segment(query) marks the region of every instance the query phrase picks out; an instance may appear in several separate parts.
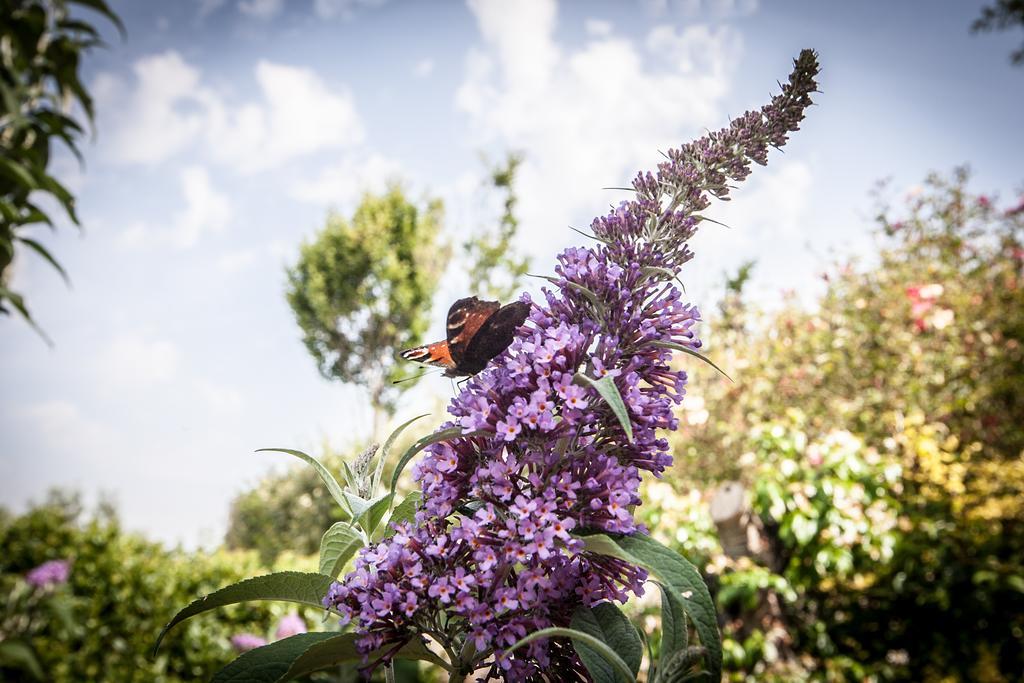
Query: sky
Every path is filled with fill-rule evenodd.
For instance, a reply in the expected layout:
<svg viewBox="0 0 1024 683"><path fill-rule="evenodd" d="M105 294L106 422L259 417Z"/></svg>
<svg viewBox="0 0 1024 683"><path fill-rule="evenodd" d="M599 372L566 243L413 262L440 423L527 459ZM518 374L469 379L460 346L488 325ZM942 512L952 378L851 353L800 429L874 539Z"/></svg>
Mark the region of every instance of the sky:
<svg viewBox="0 0 1024 683"><path fill-rule="evenodd" d="M78 197L82 234L64 220L55 234L37 234L71 274L70 288L39 258L17 259L12 285L25 295L52 348L18 319L0 319L0 505L19 512L55 485L114 500L126 527L171 544L214 546L224 536L230 499L284 462L259 447L351 449L369 436L370 413L362 390L320 378L283 296L286 268L332 210L350 214L362 193L401 179L413 197L445 200L445 236L457 245L501 214L486 181L487 165L514 149L525 155L518 182L521 249L533 258L532 272L549 273L557 251L582 239L566 226L583 227L625 195L605 188L625 185L637 170L653 168L664 152L767 102L802 47L820 52L821 91L800 132L710 214L731 228L705 228L691 243L697 257L681 273L692 301L712 311L724 274L755 258L752 294L768 306L788 289L811 302L829 261L873 253L871 188L888 177L896 197L915 191L928 173L970 163L973 188L1011 204L1022 192L1024 70L1008 64L1020 33L971 35L969 28L984 2L946 1L825 3L808 0L641 0L635 2L320 0L197 0L162 3L112 2L128 29L125 41L107 28L109 47L84 60L85 81L96 99L97 123L81 166L66 153L57 154L53 168ZM406 394L395 423L428 409L423 431L441 422L450 384L435 376ZM434 301L432 333L440 338L448 303L467 294L464 262L454 260Z"/></svg>

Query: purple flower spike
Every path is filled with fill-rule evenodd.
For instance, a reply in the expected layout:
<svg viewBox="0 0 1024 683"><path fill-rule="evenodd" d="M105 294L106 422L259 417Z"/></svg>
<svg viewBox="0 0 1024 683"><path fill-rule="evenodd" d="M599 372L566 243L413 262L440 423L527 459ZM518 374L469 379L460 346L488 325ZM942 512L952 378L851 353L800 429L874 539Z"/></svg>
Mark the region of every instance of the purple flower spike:
<svg viewBox="0 0 1024 683"><path fill-rule="evenodd" d="M527 634L552 626L568 626L576 609L642 594L647 572L620 560L587 552L575 533L586 531L629 534L646 532L633 518L643 471L659 475L672 464L668 441L657 431L677 428L674 410L684 397L687 373L672 367L673 347L701 348L693 328L701 316L675 285L676 272L693 256L686 244L704 218L698 213L748 175L751 162L764 164L769 146L782 146L801 121L815 89L816 59L812 51L802 52L783 91L761 110L743 115L728 128L670 152L655 173L640 173L633 182L634 197L592 223L597 246L567 249L558 256L553 287L544 291L544 301L530 301L531 313L506 351L470 381L448 407L453 419L440 428L460 427L464 436L431 445L412 471L424 494L415 522L397 525L393 536L359 552L354 571L333 585L323 603L353 623L363 653L385 646L390 654L412 639L428 634L463 656L455 665L486 680L523 681L541 676L562 681L590 680L568 639L541 639L511 653L506 650ZM627 414L618 413L591 384L613 382Z"/></svg>
<svg viewBox="0 0 1024 683"><path fill-rule="evenodd" d="M26 576L27 583L37 588L45 588L66 583L70 575L70 562L67 560L51 560L41 564L28 572Z"/></svg>

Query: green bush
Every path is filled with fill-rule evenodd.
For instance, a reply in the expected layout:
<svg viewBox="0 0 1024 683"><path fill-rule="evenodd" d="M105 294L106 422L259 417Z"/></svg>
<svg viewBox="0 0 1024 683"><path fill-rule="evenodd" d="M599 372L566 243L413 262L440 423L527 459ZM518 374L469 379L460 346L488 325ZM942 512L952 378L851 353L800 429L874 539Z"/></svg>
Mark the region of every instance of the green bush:
<svg viewBox="0 0 1024 683"><path fill-rule="evenodd" d="M56 498L17 517L1 517L0 536L0 594L5 594L26 571L48 559L67 558L73 562L68 588L74 598L73 617L78 627L72 636L63 635L57 625L41 633L33 642L49 681L104 681L160 683L206 680L236 656L230 645L229 636L246 631L270 638L277 623L290 609L287 605L268 603L234 606L184 624L170 633L155 658L151 653L157 633L181 606L204 594L247 577L267 572L253 552L190 553L169 549L122 530L114 516L107 511L83 520L74 499ZM303 615L311 631L319 622L322 614L312 609ZM288 567L312 571L316 560L301 562L289 558Z"/></svg>
<svg viewBox="0 0 1024 683"><path fill-rule="evenodd" d="M735 379L735 384L698 372L680 416L683 426L676 440L678 490L710 487L727 479L741 480L772 549L769 557L728 560L707 537L711 523L699 500L674 513L689 527L675 541L689 552L703 544L723 612L728 665L735 680L865 680L1010 681L1024 669L1024 279L1024 205L1000 210L992 198L968 193L965 170L949 178L934 176L910 195L898 216L886 205L878 213L880 252L871 266L843 262L826 275L826 292L810 310L791 302L767 314L746 305L742 292L743 275L735 280L708 337L709 354ZM769 594L779 601L778 624L756 610ZM780 624L785 634L767 637Z"/></svg>

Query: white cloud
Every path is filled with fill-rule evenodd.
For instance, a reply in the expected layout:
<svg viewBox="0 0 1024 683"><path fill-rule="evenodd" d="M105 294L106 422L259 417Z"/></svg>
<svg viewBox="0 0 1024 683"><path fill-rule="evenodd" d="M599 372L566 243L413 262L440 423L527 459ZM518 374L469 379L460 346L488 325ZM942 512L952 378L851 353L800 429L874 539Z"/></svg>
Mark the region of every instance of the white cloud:
<svg viewBox="0 0 1024 683"><path fill-rule="evenodd" d="M366 158L347 157L334 164L324 167L314 178L295 181L288 189L289 197L302 201L316 204L331 205L343 211L354 206L364 192L381 192L390 180L401 180L401 166L396 162L382 156L373 154Z"/></svg>
<svg viewBox="0 0 1024 683"><path fill-rule="evenodd" d="M548 255L571 238L564 226L588 219L625 195L600 189L625 184L639 168L649 168L658 161L657 152L681 144L705 127L717 127L724 121L718 105L726 93L741 49L741 37L730 28L710 29L696 25L679 32L668 26L653 29L642 44L609 34L593 36L578 50L561 46L554 40L555 4L550 0L510 3L487 0L470 1L486 47L467 54L465 79L457 92L456 106L468 115L477 145L497 145L526 152L518 180L524 241L538 255Z"/></svg>
<svg viewBox="0 0 1024 683"><path fill-rule="evenodd" d="M328 19L339 16L345 19L350 19L354 14L356 9L362 6L370 8L383 5L388 0L314 0L314 11L321 19Z"/></svg>
<svg viewBox="0 0 1024 683"><path fill-rule="evenodd" d="M158 339L151 339L137 333L119 334L100 357L97 366L104 383L124 385L154 384L167 382L175 378L179 371L181 355L177 348L172 342Z"/></svg>
<svg viewBox="0 0 1024 683"><path fill-rule="evenodd" d="M330 88L313 70L260 61L254 69L260 99L239 104L226 102L215 90L204 85L201 73L173 51L141 59L134 65L134 89L114 76L103 74L94 83L106 137L103 149L114 162L154 164L167 160L192 145L201 153L242 173L264 170L316 151L353 145L364 138L363 128L350 93L343 88Z"/></svg>
<svg viewBox="0 0 1024 683"><path fill-rule="evenodd" d="M663 15L670 12L686 17L692 17L706 13L717 18L727 18L735 16L747 16L757 11L759 4L759 0L644 0L644 4L653 15Z"/></svg>
<svg viewBox="0 0 1024 683"><path fill-rule="evenodd" d="M791 238L797 237L806 227L805 221L813 180L810 168L805 162L788 162L783 159L776 159L768 169L757 168L750 178L748 187L744 187L742 202L715 202L709 212L714 218L734 229L734 234L729 238L734 242L769 242L780 237Z"/></svg>
<svg viewBox="0 0 1024 683"><path fill-rule="evenodd" d="M204 113L194 107L203 99L199 71L188 64L173 50L162 54L145 57L134 63L133 70L137 86L131 91L123 81L109 74L100 74L92 88L102 115L105 138L101 136L101 147L113 160L123 163L155 164L168 159L201 134L205 123Z"/></svg>
<svg viewBox="0 0 1024 683"><path fill-rule="evenodd" d="M31 425L27 431L43 440L39 447L51 448L70 453L79 453L86 456L100 452L104 452L112 446L116 440L108 428L86 416L76 404L64 399L54 399L31 404L24 408L22 415L28 419Z"/></svg>
<svg viewBox="0 0 1024 683"><path fill-rule="evenodd" d="M424 58L416 62L413 67L413 75L419 78L424 78L430 75L433 71L435 66L433 60Z"/></svg>
<svg viewBox="0 0 1024 683"><path fill-rule="evenodd" d="M240 414L243 406L243 399L240 392L230 387L224 386L202 378L193 380L193 389L206 406L216 413L223 415L235 415Z"/></svg>
<svg viewBox="0 0 1024 683"><path fill-rule="evenodd" d="M199 7L198 14L198 19L201 21L225 4L226 0L198 0Z"/></svg>
<svg viewBox="0 0 1024 683"><path fill-rule="evenodd" d="M212 187L207 170L199 166L191 166L182 170L180 176L181 186L186 205L174 220L172 241L177 247L186 248L194 246L205 231L222 231L226 226L232 214L230 203L227 197Z"/></svg>
<svg viewBox="0 0 1024 683"><path fill-rule="evenodd" d="M610 35L613 30L612 24L608 21L596 19L587 19L585 22L585 29L588 34L595 37L605 37Z"/></svg>
<svg viewBox="0 0 1024 683"><path fill-rule="evenodd" d="M280 13L283 8L283 0L240 0L237 5L239 10L242 14L263 20L271 19Z"/></svg>
<svg viewBox="0 0 1024 683"><path fill-rule="evenodd" d="M318 150L353 145L363 140L364 132L350 95L346 92L332 92L315 73L307 69L276 64L261 60L256 67L256 77L263 99L261 104L248 104L232 111L217 103L210 110L211 140L216 158L243 171L262 170Z"/></svg>
<svg viewBox="0 0 1024 683"><path fill-rule="evenodd" d="M199 243L204 234L223 231L230 222L233 212L229 198L213 186L207 168L192 164L180 170L179 179L183 204L182 209L172 216L168 225L155 226L143 221L135 221L119 234L117 240L118 246L127 249L169 246L179 249L188 249Z"/></svg>
<svg viewBox="0 0 1024 683"><path fill-rule="evenodd" d="M225 253L218 258L217 265L220 270L227 274L233 274L244 270L255 264L258 260L260 255L258 249L247 248L245 249L238 249Z"/></svg>

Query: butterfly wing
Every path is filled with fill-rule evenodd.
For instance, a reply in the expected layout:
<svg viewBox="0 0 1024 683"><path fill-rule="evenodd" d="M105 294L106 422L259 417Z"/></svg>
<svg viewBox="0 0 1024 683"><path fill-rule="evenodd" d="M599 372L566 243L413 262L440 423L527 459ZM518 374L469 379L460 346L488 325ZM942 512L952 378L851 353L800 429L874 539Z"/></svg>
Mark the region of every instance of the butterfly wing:
<svg viewBox="0 0 1024 683"><path fill-rule="evenodd" d="M490 318L500 310L500 304L496 301L483 301L475 297L468 297L456 301L449 310L447 318L447 342L449 353L455 367L460 369L470 343L476 338L479 330Z"/></svg>
<svg viewBox="0 0 1024 683"><path fill-rule="evenodd" d="M458 369L468 374L475 374L484 368L488 362L507 348L511 343L516 330L526 319L530 310L529 304L522 302L514 302L502 307L487 318L476 330L462 356L461 360L457 361Z"/></svg>
<svg viewBox="0 0 1024 683"><path fill-rule="evenodd" d="M420 363L425 365L450 369L454 368L455 364L452 358L447 341L440 341L431 344L415 347L405 350L400 353L401 357L406 360Z"/></svg>

